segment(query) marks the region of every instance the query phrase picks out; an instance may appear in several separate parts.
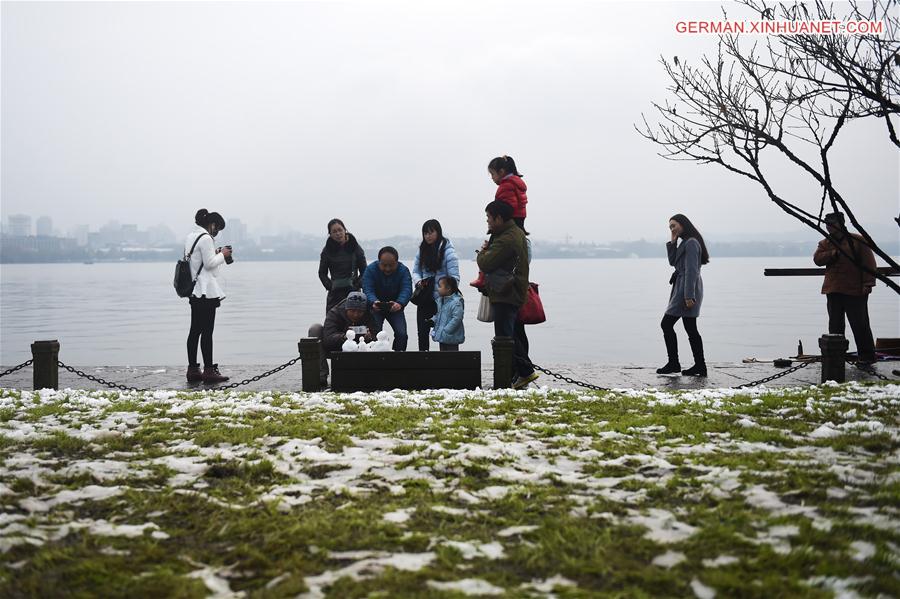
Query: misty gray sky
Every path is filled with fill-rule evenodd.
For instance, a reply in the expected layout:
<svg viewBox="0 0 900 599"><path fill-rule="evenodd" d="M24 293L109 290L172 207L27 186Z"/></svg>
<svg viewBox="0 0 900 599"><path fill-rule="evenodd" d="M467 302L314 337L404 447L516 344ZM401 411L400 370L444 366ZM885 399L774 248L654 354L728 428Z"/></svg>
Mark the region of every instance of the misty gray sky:
<svg viewBox="0 0 900 599"><path fill-rule="evenodd" d="M666 161L633 128L652 101L666 98L660 53L692 61L715 47L715 37L678 35L673 27L678 19L721 17L718 2L497 2L350 2L276 3L2 3L2 214L51 215L57 228L117 220L147 226L165 222L180 235L191 226L194 212L202 206L245 221L252 227L288 225L295 229L325 235L325 221L337 215L361 238L417 234L424 219L439 218L448 237L484 234L483 207L496 192L485 167L496 154L514 155L529 187L528 227L538 239L612 240L667 237L667 219L674 211L688 214L708 237L799 229L798 225L767 200L758 185L716 167ZM885 223L900 210L897 154L880 123L855 123L842 135L834 157L835 178L865 223ZM817 207L819 192L784 170L778 180L797 203Z"/></svg>

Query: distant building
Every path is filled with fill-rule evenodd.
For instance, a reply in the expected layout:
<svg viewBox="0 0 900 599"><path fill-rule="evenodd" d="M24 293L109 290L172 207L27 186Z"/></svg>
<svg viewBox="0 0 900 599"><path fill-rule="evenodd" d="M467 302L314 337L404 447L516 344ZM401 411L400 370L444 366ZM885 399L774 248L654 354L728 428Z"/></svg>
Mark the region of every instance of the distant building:
<svg viewBox="0 0 900 599"><path fill-rule="evenodd" d="M40 216L36 221L36 235L38 236L49 237L53 236L53 222L51 217L47 216Z"/></svg>
<svg viewBox="0 0 900 599"><path fill-rule="evenodd" d="M89 229L88 225L75 225L70 231L70 237L74 238L76 242L79 247L84 247L88 245L89 233Z"/></svg>
<svg viewBox="0 0 900 599"><path fill-rule="evenodd" d="M238 246L246 244L248 240L247 225L237 218L231 218L226 223L226 228L221 234L227 244Z"/></svg>
<svg viewBox="0 0 900 599"><path fill-rule="evenodd" d="M30 215L12 215L8 217L9 224L8 229L8 234L12 237L26 237L31 235L32 228Z"/></svg>
<svg viewBox="0 0 900 599"><path fill-rule="evenodd" d="M149 243L154 246L167 245L176 243L176 235L166 224L160 224L147 230L147 239Z"/></svg>

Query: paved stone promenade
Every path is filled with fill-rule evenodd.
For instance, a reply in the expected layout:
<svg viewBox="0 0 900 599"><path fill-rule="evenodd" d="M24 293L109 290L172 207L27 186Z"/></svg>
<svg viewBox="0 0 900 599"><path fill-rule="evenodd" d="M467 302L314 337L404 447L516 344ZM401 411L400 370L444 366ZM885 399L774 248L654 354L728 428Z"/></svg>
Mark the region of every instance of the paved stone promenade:
<svg viewBox="0 0 900 599"><path fill-rule="evenodd" d="M679 376L660 376L655 373L656 366L613 366L594 364L565 365L547 364L542 366L571 378L610 388L634 388L687 389L732 387L783 371L770 364L717 363L710 365L709 377L705 379ZM185 368L181 366L91 367L75 366L88 374L114 382L145 389L204 389L203 385L188 384L184 377ZM265 379L245 385L239 389L256 390L301 391L301 367L300 362ZM820 376L820 364L812 364L807 367L771 382L768 386L790 386L818 384ZM231 378L230 383L247 379L271 369L275 365L221 365L222 372ZM32 371L29 367L0 379L0 387L32 389ZM60 369L59 388L86 389L100 389L105 387ZM534 384L572 390L573 385L544 374ZM874 381L874 377L847 365L847 380ZM885 362L876 365L876 371L893 379L892 370L900 368L900 362ZM488 364L483 368L482 383L485 388L492 387L493 374L492 366Z"/></svg>

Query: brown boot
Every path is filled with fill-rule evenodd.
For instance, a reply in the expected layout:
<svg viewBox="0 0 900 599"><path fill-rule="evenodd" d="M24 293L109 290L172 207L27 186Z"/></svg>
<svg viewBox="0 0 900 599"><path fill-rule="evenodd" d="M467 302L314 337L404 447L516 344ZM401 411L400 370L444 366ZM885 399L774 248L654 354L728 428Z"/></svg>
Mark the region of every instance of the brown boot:
<svg viewBox="0 0 900 599"><path fill-rule="evenodd" d="M199 364L194 365L189 365L186 376L188 382L199 382L203 381L203 374L201 371Z"/></svg>
<svg viewBox="0 0 900 599"><path fill-rule="evenodd" d="M203 382L206 384L213 384L228 381L229 377L223 375L219 372L218 365L214 364L212 367L204 367L202 375Z"/></svg>

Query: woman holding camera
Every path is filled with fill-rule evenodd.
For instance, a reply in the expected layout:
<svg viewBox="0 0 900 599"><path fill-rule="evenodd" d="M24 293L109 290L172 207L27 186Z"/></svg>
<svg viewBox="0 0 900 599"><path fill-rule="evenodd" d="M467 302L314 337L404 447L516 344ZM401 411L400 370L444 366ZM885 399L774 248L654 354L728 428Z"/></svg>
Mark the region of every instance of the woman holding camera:
<svg viewBox="0 0 900 599"><path fill-rule="evenodd" d="M220 277L223 264L232 262L230 246L216 248L213 239L225 226L225 221L219 213L200 209L195 216L196 227L187 237L185 243L185 256L189 257L191 272L197 273L194 288L189 300L191 308L191 324L187 342L188 363L187 380L191 382L217 383L227 381L228 377L222 375L213 359L213 334L216 310L225 297L224 288L224 280ZM197 360L198 340L205 365L201 373Z"/></svg>
<svg viewBox="0 0 900 599"><path fill-rule="evenodd" d="M348 232L344 224L340 219L335 218L328 222L327 228L329 236L320 255L319 278L328 293L326 300L326 314L336 305L346 298L351 291L359 290L361 277L367 266L364 253L354 236Z"/></svg>
<svg viewBox="0 0 900 599"><path fill-rule="evenodd" d="M459 282L460 278L458 258L452 242L444 237L439 221L431 218L422 225L422 240L415 258L411 274L414 290L411 302L417 305L416 316L419 351L429 351L429 330L431 326L431 319L437 314L437 302L439 298L438 283L443 277L450 277Z"/></svg>

